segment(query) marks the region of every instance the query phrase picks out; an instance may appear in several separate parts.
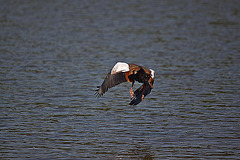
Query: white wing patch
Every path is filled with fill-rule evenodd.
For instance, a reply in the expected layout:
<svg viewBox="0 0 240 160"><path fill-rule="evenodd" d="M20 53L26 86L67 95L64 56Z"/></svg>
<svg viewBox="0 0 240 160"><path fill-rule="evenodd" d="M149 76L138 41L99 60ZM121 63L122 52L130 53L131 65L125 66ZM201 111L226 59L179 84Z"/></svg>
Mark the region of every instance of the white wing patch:
<svg viewBox="0 0 240 160"><path fill-rule="evenodd" d="M111 74L114 74L118 72L127 72L131 69L129 69L129 65L126 63L122 62L118 62L118 64L117 62L113 68L112 67Z"/></svg>

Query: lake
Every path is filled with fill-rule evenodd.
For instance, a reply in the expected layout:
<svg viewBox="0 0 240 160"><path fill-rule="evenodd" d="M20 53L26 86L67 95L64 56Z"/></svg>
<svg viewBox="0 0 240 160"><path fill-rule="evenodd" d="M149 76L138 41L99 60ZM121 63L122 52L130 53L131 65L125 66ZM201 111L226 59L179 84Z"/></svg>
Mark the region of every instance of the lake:
<svg viewBox="0 0 240 160"><path fill-rule="evenodd" d="M188 1L143 1L139 0L123 1L105 1L101 0L79 1L1 1L0 10L0 140L0 159L113 159L117 160L126 159L239 159L240 155L240 17L240 1L236 0ZM111 68L119 61L137 64L155 70L155 82L151 93L138 106L130 106L130 83L124 83L112 88L102 97L96 98L94 94L96 89L100 85ZM134 89L142 84L136 83Z"/></svg>

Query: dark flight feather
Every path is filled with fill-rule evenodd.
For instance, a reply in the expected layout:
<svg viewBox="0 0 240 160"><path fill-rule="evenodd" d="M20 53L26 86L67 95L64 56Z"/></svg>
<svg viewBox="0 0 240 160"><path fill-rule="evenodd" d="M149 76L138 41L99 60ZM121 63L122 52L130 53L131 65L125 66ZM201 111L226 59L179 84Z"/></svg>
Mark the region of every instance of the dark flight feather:
<svg viewBox="0 0 240 160"><path fill-rule="evenodd" d="M96 95L98 96L102 96L106 91L107 93L108 89L113 87L119 84L127 81L125 75L125 73L124 72L120 72L115 74L111 74L111 70L107 75L102 84L100 87L97 88L100 88L96 90Z"/></svg>

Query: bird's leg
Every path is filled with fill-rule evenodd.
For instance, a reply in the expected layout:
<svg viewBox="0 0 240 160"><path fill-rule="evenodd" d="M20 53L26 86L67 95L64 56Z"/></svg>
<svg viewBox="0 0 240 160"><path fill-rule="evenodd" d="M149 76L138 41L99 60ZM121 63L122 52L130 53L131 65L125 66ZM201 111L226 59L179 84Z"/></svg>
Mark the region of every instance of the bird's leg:
<svg viewBox="0 0 240 160"><path fill-rule="evenodd" d="M151 87L152 89L153 87L153 79L151 77L148 82L148 83Z"/></svg>
<svg viewBox="0 0 240 160"><path fill-rule="evenodd" d="M142 98L142 102L144 98L145 87L145 83L143 86Z"/></svg>
<svg viewBox="0 0 240 160"><path fill-rule="evenodd" d="M131 98L135 97L134 96L134 93L133 88L134 82L133 80L132 85L130 91Z"/></svg>

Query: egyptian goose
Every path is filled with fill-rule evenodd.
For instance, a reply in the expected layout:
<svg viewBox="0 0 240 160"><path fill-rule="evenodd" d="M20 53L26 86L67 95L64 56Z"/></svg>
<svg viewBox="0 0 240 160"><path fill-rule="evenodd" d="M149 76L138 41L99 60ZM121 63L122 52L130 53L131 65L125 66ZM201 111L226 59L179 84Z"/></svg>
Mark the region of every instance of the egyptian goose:
<svg viewBox="0 0 240 160"><path fill-rule="evenodd" d="M96 91L96 94L98 97L103 95L104 93L108 91L108 89L113 87L119 84L124 82L128 82L132 84L130 91L131 99L130 105L136 105L140 103L146 95L148 95L153 87L154 79L154 75L155 71L151 69L146 69L145 67L134 64L122 62L117 62L114 66L109 73L108 73L101 86L100 85ZM134 93L133 90L133 86L135 81L139 81L137 82L142 83L144 84L138 88Z"/></svg>

